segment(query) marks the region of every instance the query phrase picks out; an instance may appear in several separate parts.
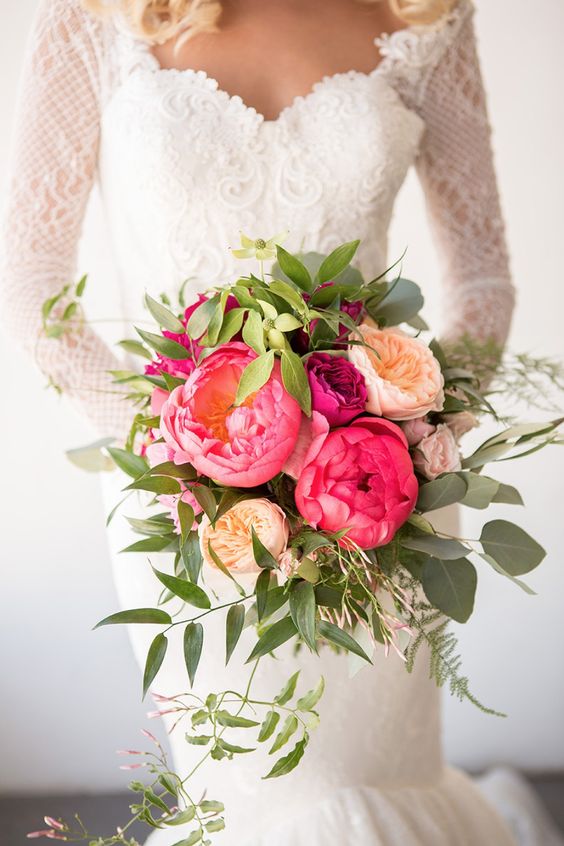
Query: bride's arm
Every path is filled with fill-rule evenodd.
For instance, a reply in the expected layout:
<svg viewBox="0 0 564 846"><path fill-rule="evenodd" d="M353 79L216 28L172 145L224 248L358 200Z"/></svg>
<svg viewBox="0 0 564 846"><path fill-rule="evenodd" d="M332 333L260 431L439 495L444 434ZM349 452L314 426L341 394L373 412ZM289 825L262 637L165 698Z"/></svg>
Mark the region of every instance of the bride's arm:
<svg viewBox="0 0 564 846"><path fill-rule="evenodd" d="M485 93L477 54L472 11L466 14L458 31L426 79L419 95L418 110L425 122L426 129L417 165L418 173L425 193L433 235L441 258L444 287L444 328L446 337L452 339L467 334L481 341L491 339L502 345L508 334L514 302L514 296L493 160Z"/></svg>
<svg viewBox="0 0 564 846"><path fill-rule="evenodd" d="M5 219L0 264L0 291L3 319L17 341L31 353L44 373L69 396L102 434L123 435L132 412L112 383L107 371L121 366L114 354L87 325L58 339L46 338L42 328L41 304L75 279L77 249L86 205L94 178L98 151L101 77L101 43L98 24L91 19L75 0L44 0L32 34L20 95L7 212Z"/></svg>

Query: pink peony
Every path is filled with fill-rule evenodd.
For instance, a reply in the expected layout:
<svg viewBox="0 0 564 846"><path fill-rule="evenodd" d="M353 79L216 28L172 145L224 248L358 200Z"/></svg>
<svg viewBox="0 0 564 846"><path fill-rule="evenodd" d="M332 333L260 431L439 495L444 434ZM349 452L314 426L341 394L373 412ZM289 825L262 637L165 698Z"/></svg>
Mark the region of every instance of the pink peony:
<svg viewBox="0 0 564 846"><path fill-rule="evenodd" d="M312 405L313 409L324 415L330 426L342 426L348 423L366 409L367 393L364 377L351 362L341 356L337 356L322 352L317 352L308 357L305 364L312 395Z"/></svg>
<svg viewBox="0 0 564 846"><path fill-rule="evenodd" d="M233 405L242 372L249 363L257 357L253 350L241 343L233 342L221 346L197 367L185 384L174 389L162 408L160 430L165 441L171 448L176 464L191 463L198 472L227 485L248 488L263 484L279 473L296 445L301 419L301 412L298 404L284 388L280 374L280 366L277 360L269 381L238 408Z"/></svg>
<svg viewBox="0 0 564 846"><path fill-rule="evenodd" d="M208 517L204 516L200 525L200 546L204 561L211 567L216 567L208 547L208 543L226 568L234 572L245 573L261 572L253 553L251 528L265 546L276 559L286 550L289 534L289 526L286 516L279 506L264 498L244 500L236 504L225 514L218 519L212 527Z"/></svg>
<svg viewBox="0 0 564 846"><path fill-rule="evenodd" d="M409 420L402 424L402 429L407 439L409 446L415 446L425 437L426 437L435 431L435 427L428 422L426 417L414 418L416 419Z"/></svg>
<svg viewBox="0 0 564 846"><path fill-rule="evenodd" d="M283 467L283 472L297 480L302 472L306 457L315 439L324 437L329 430L329 424L326 418L317 411L313 411L311 417L302 414L298 437L294 449L286 461Z"/></svg>
<svg viewBox="0 0 564 846"><path fill-rule="evenodd" d="M461 471L461 464L459 450L454 436L447 424L439 424L433 433L422 439L417 446L413 461L417 470L428 479L432 480L443 473Z"/></svg>
<svg viewBox="0 0 564 846"><path fill-rule="evenodd" d="M297 484L295 495L297 509L311 526L333 532L349 528L346 538L362 548L368 549L387 544L413 511L418 493L418 484L415 477L406 439L400 428L390 421L369 417L360 417L347 427L334 430L314 440L305 461L305 465ZM340 542L346 547L346 539Z"/></svg>
<svg viewBox="0 0 564 846"><path fill-rule="evenodd" d="M439 363L428 346L420 340L410 337L397 328L381 329L364 323L359 326L359 336L367 345L350 345L349 358L364 376L368 393L367 410L377 415L400 421L421 417L431 411L440 411L444 404L444 382Z"/></svg>

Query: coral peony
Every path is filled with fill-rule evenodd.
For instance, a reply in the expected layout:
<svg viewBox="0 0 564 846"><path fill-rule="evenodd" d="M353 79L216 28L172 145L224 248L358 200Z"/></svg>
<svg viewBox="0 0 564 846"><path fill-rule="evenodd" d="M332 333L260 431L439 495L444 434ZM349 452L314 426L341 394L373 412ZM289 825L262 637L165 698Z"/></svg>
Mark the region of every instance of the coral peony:
<svg viewBox="0 0 564 846"><path fill-rule="evenodd" d="M222 345L196 368L185 384L174 389L162 408L160 426L162 436L173 452L175 464L190 462L198 472L227 485L248 488L265 483L279 473L296 445L301 419L301 412L298 404L283 386L278 360L268 382L240 406L234 406L238 384L243 370L256 356L253 350L243 344L236 342Z"/></svg>
<svg viewBox="0 0 564 846"><path fill-rule="evenodd" d="M349 358L364 376L368 393L367 410L374 414L401 421L419 417L431 411L440 411L444 403L444 382L439 363L427 345L418 339L412 338L397 329L379 329L364 323L359 326L359 337L369 346L353 345L349 348Z"/></svg>
<svg viewBox="0 0 564 846"><path fill-rule="evenodd" d="M413 459L414 465L426 478L431 480L443 473L461 470L461 464L459 450L454 436L447 424L439 424L433 432L418 443Z"/></svg>
<svg viewBox="0 0 564 846"><path fill-rule="evenodd" d="M260 571L253 554L251 529L253 528L259 539L276 559L286 550L289 534L289 526L286 516L279 506L264 498L243 500L235 505L225 514L218 519L213 528L206 515L202 520L199 531L201 551L205 562L212 567L216 566L209 551L208 544L212 546L213 550L225 566L234 572L249 573Z"/></svg>
<svg viewBox="0 0 564 846"><path fill-rule="evenodd" d="M347 536L341 542L344 547L347 539L366 549L383 545L389 542L414 509L418 493L418 484L415 476L406 438L400 428L390 421L369 417L359 417L349 427L336 429L314 440L305 461L305 465L297 484L295 495L298 510L311 526L333 532L348 528Z"/></svg>
<svg viewBox="0 0 564 846"><path fill-rule="evenodd" d="M351 362L341 356L337 356L322 352L317 352L308 357L305 364L312 395L312 407L326 418L330 426L341 426L346 424L366 410L367 393L364 377Z"/></svg>

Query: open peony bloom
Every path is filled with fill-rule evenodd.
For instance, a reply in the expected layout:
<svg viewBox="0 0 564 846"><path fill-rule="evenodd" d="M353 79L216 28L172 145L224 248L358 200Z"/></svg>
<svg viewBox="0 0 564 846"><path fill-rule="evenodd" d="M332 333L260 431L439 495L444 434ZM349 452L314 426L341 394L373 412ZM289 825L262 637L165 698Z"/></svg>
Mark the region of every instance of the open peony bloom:
<svg viewBox="0 0 564 846"><path fill-rule="evenodd" d="M311 526L333 532L349 528L347 536L340 541L346 547L348 538L362 548L367 549L387 544L413 511L418 493L418 484L415 476L406 438L400 428L390 421L369 417L360 417L346 428L335 429L313 441L295 491L297 509Z"/></svg>
<svg viewBox="0 0 564 846"><path fill-rule="evenodd" d="M251 573L260 571L253 555L251 528L265 546L276 559L286 550L289 534L289 526L285 515L279 506L264 498L244 500L238 503L216 521L213 528L207 516L203 517L199 531L201 552L205 562L212 567L216 566L209 552L208 543L224 565L233 572Z"/></svg>
<svg viewBox="0 0 564 846"><path fill-rule="evenodd" d="M420 417L431 411L440 411L444 404L444 382L439 363L427 345L418 339L412 338L395 328L379 329L364 323L359 326L359 335L368 346L350 345L349 358L364 377L368 394L367 410L376 415L401 421Z"/></svg>
<svg viewBox="0 0 564 846"><path fill-rule="evenodd" d="M244 344L236 342L222 345L196 368L185 384L173 390L161 411L160 431L167 445L171 448L174 462L178 464L191 463L199 473L226 485L247 488L263 484L280 472L296 444L301 420L301 412L298 404L285 389L281 380L279 361L275 363L270 379L260 390L246 399L243 405L235 407L234 403L241 374L249 362L256 358L256 353Z"/></svg>

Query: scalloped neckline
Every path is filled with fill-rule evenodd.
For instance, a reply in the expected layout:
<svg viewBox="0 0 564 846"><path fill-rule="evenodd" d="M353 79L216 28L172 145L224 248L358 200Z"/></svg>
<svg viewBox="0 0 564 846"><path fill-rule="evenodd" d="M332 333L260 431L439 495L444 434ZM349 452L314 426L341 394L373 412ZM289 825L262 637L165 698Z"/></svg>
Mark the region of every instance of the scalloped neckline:
<svg viewBox="0 0 564 846"><path fill-rule="evenodd" d="M447 29L448 25L464 14L465 10L472 8L470 0L460 0L441 20L442 26L435 25L431 28L414 24L389 32L381 32L373 41L380 58L375 67L369 72L354 69L327 74L315 82L305 94L295 96L288 105L282 108L276 117L270 119L249 104L239 94L231 94L219 84L218 80L202 69L188 68L163 67L152 51L149 43L136 38L132 38L132 44L136 47L150 71L156 75L184 77L200 82L207 86L227 103L235 105L244 113L255 119L262 126L276 126L284 122L287 117L301 105L313 98L322 90L333 82L342 79L361 79L368 80L381 76L392 62L395 49L403 47L415 37L421 39Z"/></svg>
<svg viewBox="0 0 564 846"><path fill-rule="evenodd" d="M151 50L147 42L136 40L137 46L151 71L156 74L184 77L202 82L219 95L228 103L236 104L244 112L255 118L262 125L276 125L283 122L285 118L301 105L317 95L320 91L333 82L342 79L371 79L380 75L389 62L390 56L380 51L380 46L385 44L387 48L395 43L421 28L412 25L398 29L390 33L383 32L373 40L380 57L376 66L370 71L361 71L354 69L327 74L317 80L305 94L295 96L288 105L284 106L275 118L268 118L254 107L249 104L238 94L231 94L219 84L218 80L202 69L166 67L162 66L158 59Z"/></svg>

